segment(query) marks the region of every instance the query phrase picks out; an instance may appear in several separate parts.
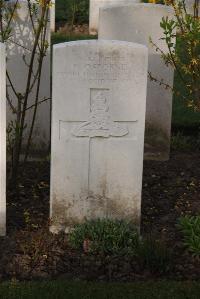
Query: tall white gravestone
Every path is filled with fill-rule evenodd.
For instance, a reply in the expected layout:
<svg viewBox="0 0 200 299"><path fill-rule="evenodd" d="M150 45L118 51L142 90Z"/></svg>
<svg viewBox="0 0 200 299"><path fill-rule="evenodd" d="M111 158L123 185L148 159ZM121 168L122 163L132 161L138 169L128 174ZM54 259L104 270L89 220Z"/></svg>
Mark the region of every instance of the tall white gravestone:
<svg viewBox="0 0 200 299"><path fill-rule="evenodd" d="M55 19L56 15L55 17L56 8L55 5L56 7L56 0L51 0L50 15L50 26L51 32L55 32Z"/></svg>
<svg viewBox="0 0 200 299"><path fill-rule="evenodd" d="M132 220L139 226L140 216L143 159L143 150L145 115L147 74L147 48L138 44L116 41L100 41L93 40L66 43L54 46L53 71L53 98L52 129L51 176L51 206L52 232L63 230L67 231L69 227L76 223L82 222L86 219L106 217Z"/></svg>
<svg viewBox="0 0 200 299"><path fill-rule="evenodd" d="M163 36L163 31L160 26L161 18L168 16L173 19L173 11L170 7L162 5L144 4L132 4L132 5L113 7L108 7L100 9L99 31L99 39L121 40L139 43L147 46L149 51L149 65L148 70L153 76L159 80L163 80L168 85L173 86L174 71L172 67L167 67L162 58L160 52L156 52L156 48L150 43L150 37L155 44L165 53L169 53L165 41L161 40ZM172 91L162 86L155 82L148 80L147 97L145 143L145 159L166 160L169 158L171 127L172 100Z"/></svg>
<svg viewBox="0 0 200 299"><path fill-rule="evenodd" d="M117 5L130 4L140 2L140 0L90 0L89 19L89 30L90 34L94 35L98 34L99 15L99 9L105 6L110 5Z"/></svg>
<svg viewBox="0 0 200 299"><path fill-rule="evenodd" d="M6 233L6 60L5 47L1 42L0 45L0 236L4 236Z"/></svg>
<svg viewBox="0 0 200 299"><path fill-rule="evenodd" d="M194 12L195 0L185 0L185 4L187 13L192 14L193 16ZM200 12L200 3L198 3L198 4L199 14Z"/></svg>
<svg viewBox="0 0 200 299"><path fill-rule="evenodd" d="M27 66L30 62L31 56L31 52L33 48L34 38L34 34L32 24L29 15L27 0L20 0L20 1L11 25L12 29L12 33L11 37L7 43L7 69L12 82L17 92L24 94L26 87L28 75L28 68ZM43 63L40 87L39 100L41 103L38 107L32 141L32 148L33 154L36 153L46 152L49 146L50 140L50 102L49 100L41 102L45 99L49 99L51 94L50 77L50 67L51 62L50 57L50 23L49 21L47 31L46 38L49 43L49 48ZM29 98L29 107L35 103L37 88L35 84ZM31 124L33 115L33 109L27 110L26 119L27 128L29 128ZM8 88L12 103L16 106L16 97L8 81ZM7 123L16 118L8 104L7 115ZM34 71L36 74L37 64L39 63L36 56L34 62L35 69ZM25 132L25 141L28 137L28 129ZM14 1L10 1L7 5L13 5ZM33 83L33 76L32 81Z"/></svg>

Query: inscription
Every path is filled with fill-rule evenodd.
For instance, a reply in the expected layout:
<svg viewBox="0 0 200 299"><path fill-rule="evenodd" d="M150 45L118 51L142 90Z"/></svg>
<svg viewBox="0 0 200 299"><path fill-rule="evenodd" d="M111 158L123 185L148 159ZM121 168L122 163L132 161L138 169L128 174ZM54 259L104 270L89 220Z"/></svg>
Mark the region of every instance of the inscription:
<svg viewBox="0 0 200 299"><path fill-rule="evenodd" d="M128 129L126 125L123 125L113 121L111 118L109 111L109 107L107 99L104 90L98 90L97 88L96 92L91 99L91 109L88 121L87 121L75 128L72 132L73 135L77 137L105 137L107 138L111 136L116 137L121 137L126 135L129 133Z"/></svg>
<svg viewBox="0 0 200 299"><path fill-rule="evenodd" d="M130 62L125 56L119 55L119 53L114 54L110 55L103 55L100 51L95 53L91 53L85 63L75 63L70 67L69 65L67 71L62 74L64 77L74 79L78 78L84 80L91 80L110 81L114 81L119 80L123 81L126 80L126 81L130 80L133 75L133 68Z"/></svg>

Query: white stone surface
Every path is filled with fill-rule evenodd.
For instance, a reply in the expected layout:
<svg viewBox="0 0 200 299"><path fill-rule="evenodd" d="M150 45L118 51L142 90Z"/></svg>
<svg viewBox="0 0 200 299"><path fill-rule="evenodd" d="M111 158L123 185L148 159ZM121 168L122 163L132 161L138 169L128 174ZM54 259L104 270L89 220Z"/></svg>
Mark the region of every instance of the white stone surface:
<svg viewBox="0 0 200 299"><path fill-rule="evenodd" d="M52 150L51 155L51 207L52 231L66 230L75 223L94 218L107 217L133 220L138 226L140 221L141 192L142 184L143 154L147 75L147 48L139 44L115 41L80 41L54 45L53 74Z"/></svg>
<svg viewBox="0 0 200 299"><path fill-rule="evenodd" d="M51 32L55 32L55 12L56 8L55 5L56 7L56 2L55 0L51 0L52 6L51 4L50 13L50 26Z"/></svg>
<svg viewBox="0 0 200 299"><path fill-rule="evenodd" d="M23 94L25 93L28 71L27 65L30 61L31 51L33 47L33 37L34 35L28 10L26 0L20 0L16 15L12 23L13 30L11 39L7 44L7 69L11 79L17 91ZM33 153L47 152L50 141L50 102L49 100L39 105L36 119L36 123L33 135ZM50 46L46 56L44 59L41 80L39 99L41 101L46 98L50 98ZM36 84L30 95L28 107L29 107L34 103L36 94ZM15 118L8 104L7 111L7 123L8 123ZM30 109L27 114L26 123L28 127L31 125L33 109ZM14 105L16 105L16 96L8 86L9 93L11 94L11 99ZM50 23L49 21L47 32L47 39L50 45ZM38 55L36 56L34 64L36 71ZM28 129L24 139L26 140L28 135ZM24 62L24 56L26 62Z"/></svg>
<svg viewBox="0 0 200 299"><path fill-rule="evenodd" d="M151 36L152 41L165 53L169 52L164 41L160 39L163 35L163 31L160 27L160 22L163 16L168 16L173 18L173 12L171 8L163 5L143 4L132 4L132 5L113 7L108 7L100 9L99 31L99 39L121 40L139 43L147 46L149 50L149 65L148 69L151 74L159 80L163 79L163 81L173 87L174 70L170 67L166 67L161 57L160 52L156 52L155 47L153 47L149 41ZM145 157L148 159L165 160L169 158L171 122L172 102L172 93L170 89L166 89L157 83L148 80L147 97L146 125L145 140Z"/></svg>
<svg viewBox="0 0 200 299"><path fill-rule="evenodd" d="M185 0L186 7L187 13L189 13L193 15L194 14L194 10L195 0ZM199 15L200 13L200 2L199 4Z"/></svg>
<svg viewBox="0 0 200 299"><path fill-rule="evenodd" d="M111 5L111 6L115 5L130 4L140 2L140 0L90 0L89 20L89 28L90 34L94 35L98 34L99 15L99 9L105 6Z"/></svg>
<svg viewBox="0 0 200 299"><path fill-rule="evenodd" d="M5 47L1 42L0 45L0 236L4 236L6 233L6 64Z"/></svg>

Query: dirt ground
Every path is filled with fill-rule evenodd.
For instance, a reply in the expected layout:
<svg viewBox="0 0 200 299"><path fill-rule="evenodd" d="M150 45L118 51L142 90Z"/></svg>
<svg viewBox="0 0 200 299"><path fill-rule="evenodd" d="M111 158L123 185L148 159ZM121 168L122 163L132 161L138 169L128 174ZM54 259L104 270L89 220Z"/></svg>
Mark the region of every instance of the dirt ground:
<svg viewBox="0 0 200 299"><path fill-rule="evenodd" d="M54 237L48 230L49 216L49 162L34 162L28 164L25 172L21 178L18 192L12 190L8 183L7 194L7 236L0 239L0 279L45 279L63 276L72 279L85 279L102 281L106 280L115 281L129 281L163 277L175 279L198 279L200 275L200 261L194 258L186 252L181 241L181 236L176 224L178 218L182 215L189 214L193 215L200 214L200 153L185 153L173 152L169 161L165 162L149 161L144 161L144 172L142 202L142 212L141 229L142 235L152 234L156 238L165 242L172 252L173 258L173 268L166 273L151 273L142 268L135 260L128 257L93 256L72 250L68 245L67 236L63 234Z"/></svg>

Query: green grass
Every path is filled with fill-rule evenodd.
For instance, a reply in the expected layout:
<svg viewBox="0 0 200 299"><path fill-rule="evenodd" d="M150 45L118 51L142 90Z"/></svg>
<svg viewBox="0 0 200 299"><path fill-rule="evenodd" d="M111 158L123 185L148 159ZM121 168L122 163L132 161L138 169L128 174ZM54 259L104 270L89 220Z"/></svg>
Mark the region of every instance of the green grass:
<svg viewBox="0 0 200 299"><path fill-rule="evenodd" d="M67 35L59 33L53 33L51 39L52 44L56 44L66 42L72 41L81 40L96 39L97 37L96 36L88 35Z"/></svg>
<svg viewBox="0 0 200 299"><path fill-rule="evenodd" d="M54 281L47 282L13 283L4 283L0 285L0 298L3 299L159 299L200 299L200 283L194 282L171 282L167 281L157 282L152 282L125 284L110 284L100 283L76 282Z"/></svg>

